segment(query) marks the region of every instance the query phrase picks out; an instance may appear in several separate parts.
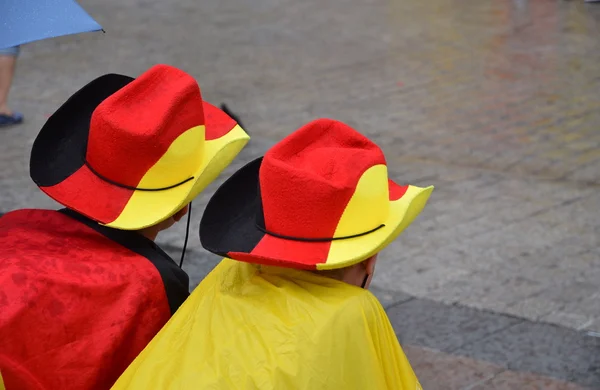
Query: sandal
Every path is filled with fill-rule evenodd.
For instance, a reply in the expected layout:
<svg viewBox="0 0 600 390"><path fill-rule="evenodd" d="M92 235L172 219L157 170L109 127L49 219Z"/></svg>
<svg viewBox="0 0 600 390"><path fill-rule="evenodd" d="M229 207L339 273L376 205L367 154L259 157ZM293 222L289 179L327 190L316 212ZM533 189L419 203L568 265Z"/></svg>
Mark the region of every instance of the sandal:
<svg viewBox="0 0 600 390"><path fill-rule="evenodd" d="M14 111L12 115L0 114L0 127L9 126L18 124L22 123L24 118L22 114Z"/></svg>

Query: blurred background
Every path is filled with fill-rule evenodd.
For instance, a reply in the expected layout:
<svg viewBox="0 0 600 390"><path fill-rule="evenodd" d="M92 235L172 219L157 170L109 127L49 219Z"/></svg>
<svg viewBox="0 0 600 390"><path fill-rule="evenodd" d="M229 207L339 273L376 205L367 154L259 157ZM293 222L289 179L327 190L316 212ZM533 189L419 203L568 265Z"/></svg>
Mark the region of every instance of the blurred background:
<svg viewBox="0 0 600 390"><path fill-rule="evenodd" d="M23 45L10 98L11 107L26 114L24 125L0 129L0 212L29 207L58 207L35 187L27 174L31 144L46 119L74 92L97 76L111 72L136 76L157 62L177 66L197 78L205 98L214 104L225 102L241 119L253 139L232 166L194 204L193 226L185 266L195 287L220 259L201 249L196 230L206 201L224 178L300 126L316 117L330 117L346 122L376 141L385 151L392 178L401 183L437 186L427 209L403 236L382 254L372 289L383 303L425 389L600 389L600 5L573 0L335 0L214 0L78 0L81 5L103 26L107 33L80 34ZM177 258L183 243L185 223L160 236L159 243Z"/></svg>

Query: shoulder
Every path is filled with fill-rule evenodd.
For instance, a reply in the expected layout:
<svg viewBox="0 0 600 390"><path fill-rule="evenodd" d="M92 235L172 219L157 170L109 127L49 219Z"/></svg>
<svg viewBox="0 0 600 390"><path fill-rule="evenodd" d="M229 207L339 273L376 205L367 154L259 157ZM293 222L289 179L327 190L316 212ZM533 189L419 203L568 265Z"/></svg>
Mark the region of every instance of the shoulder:
<svg viewBox="0 0 600 390"><path fill-rule="evenodd" d="M346 310L351 313L355 315L359 314L365 316L370 317L381 314L384 310L379 301L371 292L365 289L359 288L355 289L356 290L348 300L345 306Z"/></svg>
<svg viewBox="0 0 600 390"><path fill-rule="evenodd" d="M52 230L52 226L60 226L68 223L59 212L50 210L28 209L22 209L9 212L0 216L0 240L3 248L8 248L12 245L17 245L22 240L21 244L26 244L27 240L33 239L37 240L43 231Z"/></svg>
<svg viewBox="0 0 600 390"><path fill-rule="evenodd" d="M20 209L1 214L0 215L0 229L5 235L9 231L14 230L15 232L19 230L38 230L42 229L46 230L50 230L54 227L58 228L62 226L69 225L70 218L58 211L42 209Z"/></svg>
<svg viewBox="0 0 600 390"><path fill-rule="evenodd" d="M345 329L350 332L354 332L359 328L370 329L378 326L388 321L386 313L378 300L372 293L366 290L352 286L346 286L349 288L344 288L345 291L339 295L339 300L334 310L330 310L330 317L329 321L335 323L335 329L341 330Z"/></svg>
<svg viewBox="0 0 600 390"><path fill-rule="evenodd" d="M32 219L49 218L57 217L61 215L58 211L41 209L19 209L3 213L0 212L0 224L5 225L11 222L17 222L28 221Z"/></svg>

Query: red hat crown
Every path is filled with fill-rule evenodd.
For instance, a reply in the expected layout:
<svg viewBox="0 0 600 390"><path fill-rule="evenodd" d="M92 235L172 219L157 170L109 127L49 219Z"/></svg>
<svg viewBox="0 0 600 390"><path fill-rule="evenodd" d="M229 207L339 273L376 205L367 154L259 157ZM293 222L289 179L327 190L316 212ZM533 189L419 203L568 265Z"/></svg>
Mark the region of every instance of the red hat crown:
<svg viewBox="0 0 600 390"><path fill-rule="evenodd" d="M260 168L259 179L265 230L271 234L306 239L332 238L344 209L355 192L358 182L366 171L373 166L386 164L384 154L377 145L344 123L328 119L320 119L306 125L283 140L265 154ZM383 196L387 199L389 189L387 179L372 185L367 193L360 194L367 206L371 200L380 202ZM385 215L369 215L369 210L365 210L365 226L356 226L356 232L343 232L347 235L360 234L376 228L385 221Z"/></svg>
<svg viewBox="0 0 600 390"><path fill-rule="evenodd" d="M93 112L90 125L86 156L86 163L98 174L105 178L125 186L135 187L147 172L167 151L173 142L182 134L191 128L204 125L203 102L198 84L190 75L176 68L166 65L157 65L103 101ZM190 178L201 163L203 138L194 141L176 151L176 158L170 158L173 163L168 176L165 174L165 187Z"/></svg>

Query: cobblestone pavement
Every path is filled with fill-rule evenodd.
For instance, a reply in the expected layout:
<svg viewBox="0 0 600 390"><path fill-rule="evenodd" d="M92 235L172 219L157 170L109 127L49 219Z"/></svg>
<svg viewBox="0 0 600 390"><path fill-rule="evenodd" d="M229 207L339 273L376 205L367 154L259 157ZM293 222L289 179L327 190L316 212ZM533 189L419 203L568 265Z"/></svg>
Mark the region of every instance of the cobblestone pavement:
<svg viewBox="0 0 600 390"><path fill-rule="evenodd" d="M30 145L44 121L70 94L96 76L110 72L136 75L156 63L170 63L196 76L208 101L228 103L241 117L254 139L225 176L307 121L323 115L343 120L372 137L385 149L392 176L402 182L437 186L428 208L402 237L382 254L374 284L427 389L571 389L600 387L600 349L593 332L600 329L600 5L560 0L431 0L427 1L385 0L247 0L195 1L123 0L79 1L105 27L106 34L85 34L31 44L24 47L11 99L14 107L26 113L27 124L0 132L0 212L27 206L54 207L30 182L27 171ZM193 236L185 265L196 284L219 260L205 253ZM183 242L183 226L179 226L159 239L176 256ZM200 213L217 183L195 202L195 230Z"/></svg>

